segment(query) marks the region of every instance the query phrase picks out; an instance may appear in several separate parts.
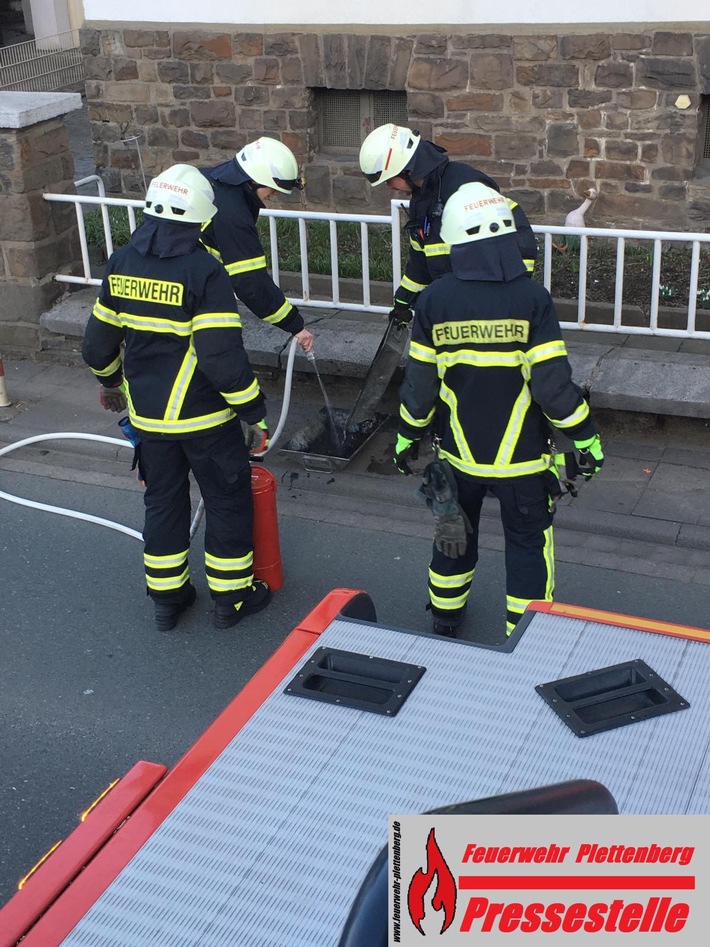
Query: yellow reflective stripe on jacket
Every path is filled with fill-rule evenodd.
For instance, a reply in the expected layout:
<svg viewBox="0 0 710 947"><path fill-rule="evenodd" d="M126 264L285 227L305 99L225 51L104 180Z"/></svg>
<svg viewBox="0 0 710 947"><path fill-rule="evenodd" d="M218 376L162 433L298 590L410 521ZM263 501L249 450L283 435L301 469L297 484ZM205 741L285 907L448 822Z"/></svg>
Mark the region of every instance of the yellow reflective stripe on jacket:
<svg viewBox="0 0 710 947"><path fill-rule="evenodd" d="M421 292L425 288L427 284L423 284L416 282L405 275L402 279L401 284L401 288L416 293Z"/></svg>
<svg viewBox="0 0 710 947"><path fill-rule="evenodd" d="M268 316L264 317L263 321L272 324L276 324L280 322L290 313L293 308L292 304L287 299L280 308L274 313Z"/></svg>
<svg viewBox="0 0 710 947"><path fill-rule="evenodd" d="M149 589L153 591L168 591L181 588L189 579L189 569L187 566L184 571L178 575L162 578L157 578L146 571L146 583Z"/></svg>
<svg viewBox="0 0 710 947"><path fill-rule="evenodd" d="M205 329L222 328L241 328L242 324L239 315L235 312L229 312L227 313L214 313L202 314L193 318L192 323L193 332Z"/></svg>
<svg viewBox="0 0 710 947"><path fill-rule="evenodd" d="M100 378L103 377L107 377L113 374L122 367L122 359L120 355L113 360L110 364L103 369L100 370L92 369L94 375Z"/></svg>
<svg viewBox="0 0 710 947"><path fill-rule="evenodd" d="M430 583L438 588L455 588L471 582L473 578L475 570L457 575L444 576L435 572L430 567L429 572L429 579Z"/></svg>
<svg viewBox="0 0 710 947"><path fill-rule="evenodd" d="M417 419L412 416L402 403L400 406L400 418L412 427L421 428L425 428L430 423L434 416L435 412L435 408L433 408L424 419Z"/></svg>
<svg viewBox="0 0 710 947"><path fill-rule="evenodd" d="M495 465L480 464L472 460L468 461L450 453L439 447L440 456L445 457L457 469L470 476L486 478L504 478L524 476L541 473L550 468L550 455L544 454L538 459L523 462L511 463L502 468Z"/></svg>
<svg viewBox="0 0 710 947"><path fill-rule="evenodd" d="M451 245L444 243L438 243L436 244L426 244L424 248L424 252L427 258L432 257L436 257L449 255L451 250Z"/></svg>
<svg viewBox="0 0 710 947"><path fill-rule="evenodd" d="M119 327L122 325L121 316L115 311L104 305L97 299L92 310L92 314L101 321L114 326Z"/></svg>
<svg viewBox="0 0 710 947"><path fill-rule="evenodd" d="M431 364L437 364L437 355L436 350L412 340L409 347L409 356L418 361Z"/></svg>
<svg viewBox="0 0 710 947"><path fill-rule="evenodd" d="M544 531L545 539L543 550L543 555L545 560L547 572L547 578L544 601L552 601L555 584L555 562L554 539L554 527L551 525Z"/></svg>
<svg viewBox="0 0 710 947"><path fill-rule="evenodd" d="M203 248L207 250L207 252L215 258L221 263L223 262L221 254L218 250L201 241Z"/></svg>
<svg viewBox="0 0 710 947"><path fill-rule="evenodd" d="M497 351L483 351L472 349L460 349L455 351L437 352L437 364L444 369L457 365L469 365L475 367L499 367L516 368L525 364L525 354L520 351L503 352Z"/></svg>
<svg viewBox="0 0 710 947"><path fill-rule="evenodd" d="M556 427L563 428L572 427L587 419L590 413L589 407L586 401L583 401L577 409L570 415L563 419L549 419L554 423Z"/></svg>
<svg viewBox="0 0 710 947"><path fill-rule="evenodd" d="M253 551L241 557L231 558L221 558L205 551L205 562L206 566L222 571L233 570L241 570L251 568L253 564Z"/></svg>
<svg viewBox="0 0 710 947"><path fill-rule="evenodd" d="M535 260L530 258L523 258L523 262L525 266L528 273L534 272Z"/></svg>
<svg viewBox="0 0 710 947"><path fill-rule="evenodd" d="M245 389L237 391L227 392L220 392L223 398L231 405L242 405L252 400L258 395L260 390L258 382L255 378L252 383Z"/></svg>
<svg viewBox="0 0 710 947"><path fill-rule="evenodd" d="M151 433L170 434L184 434L212 428L233 419L235 415L231 408L226 408L225 410L202 416L186 419L157 420L152 418L145 418L139 415L131 413L131 421L134 426Z"/></svg>
<svg viewBox="0 0 710 947"><path fill-rule="evenodd" d="M523 385L519 394L514 404L494 462L494 466L509 466L520 436L525 418L532 401L528 385Z"/></svg>
<svg viewBox="0 0 710 947"><path fill-rule="evenodd" d="M227 273L232 276L242 273L253 271L266 268L266 256L259 257L245 260L241 260L226 264Z"/></svg>
<svg viewBox="0 0 710 947"><path fill-rule="evenodd" d="M423 248L419 242L411 236L409 237L410 249L423 253Z"/></svg>
<svg viewBox="0 0 710 947"><path fill-rule="evenodd" d="M143 331L160 333L165 334L173 334L182 337L189 337L192 331L191 322L179 322L157 317L149 317L129 314L124 312L122 315L122 322L125 327L138 331Z"/></svg>
<svg viewBox="0 0 710 947"><path fill-rule="evenodd" d="M448 406L450 414L449 420L451 433L453 437L459 452L465 463L470 464L474 464L474 459L462 428L459 422L458 402L456 396L452 390L447 387L442 380L439 396L442 401Z"/></svg>
<svg viewBox="0 0 710 947"><path fill-rule="evenodd" d="M192 344L190 344L175 378L166 406L163 419L171 422L179 417L187 391L197 366L197 356Z"/></svg>
<svg viewBox="0 0 710 947"><path fill-rule="evenodd" d="M553 358L562 357L567 357L567 351L564 341L560 340L555 340L530 348L527 352L527 360L532 365L540 363Z"/></svg>

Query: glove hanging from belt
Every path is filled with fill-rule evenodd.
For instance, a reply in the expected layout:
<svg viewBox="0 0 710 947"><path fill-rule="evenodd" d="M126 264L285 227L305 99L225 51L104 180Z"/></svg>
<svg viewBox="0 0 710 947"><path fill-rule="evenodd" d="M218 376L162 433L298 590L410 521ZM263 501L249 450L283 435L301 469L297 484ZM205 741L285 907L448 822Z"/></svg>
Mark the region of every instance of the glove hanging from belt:
<svg viewBox="0 0 710 947"><path fill-rule="evenodd" d="M565 490L573 497L577 496L580 476L585 482L589 480L600 471L604 463L604 456L599 435L595 435L587 440L576 440L572 443L579 452L579 456L573 451L553 454L553 463L558 477Z"/></svg>
<svg viewBox="0 0 710 947"><path fill-rule="evenodd" d="M468 543L468 537L473 531L469 520L458 501L458 489L454 474L447 462L439 459L429 463L423 471L422 483L417 493L431 510L435 518L434 544L438 550L448 557L456 559L465 553Z"/></svg>

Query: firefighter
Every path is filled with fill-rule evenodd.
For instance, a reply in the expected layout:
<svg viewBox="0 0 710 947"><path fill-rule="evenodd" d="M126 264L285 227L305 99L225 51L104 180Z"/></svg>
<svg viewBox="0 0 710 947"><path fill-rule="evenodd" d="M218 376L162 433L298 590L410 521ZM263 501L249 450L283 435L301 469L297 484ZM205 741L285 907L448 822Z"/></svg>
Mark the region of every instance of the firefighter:
<svg viewBox="0 0 710 947"><path fill-rule="evenodd" d="M312 333L304 327L304 320L297 308L288 301L267 270L265 253L255 225L265 202L277 192L288 194L295 188L303 189L303 181L299 176L296 158L287 146L275 139L262 137L244 146L232 159L215 167L200 169L213 188L217 213L205 228L202 239L209 252L224 264L236 295L257 317L295 336L306 355L312 350L314 341Z"/></svg>
<svg viewBox="0 0 710 947"><path fill-rule="evenodd" d="M420 292L436 278L451 271L448 246L441 236L441 223L443 208L450 196L464 183L479 182L499 192L499 185L483 172L464 163L449 160L444 148L421 138L420 132L390 123L374 129L362 144L359 157L361 170L373 187L385 182L388 188L411 195L408 212L409 220L405 228L409 238L409 257L401 283L396 292L389 319L403 325L411 322L413 308ZM517 239L527 272L532 274L537 254L535 237L523 209L512 198L507 198L517 229Z"/></svg>
<svg viewBox="0 0 710 947"><path fill-rule="evenodd" d="M253 578L251 471L248 452L262 452L268 444L265 402L243 346L240 320L230 281L224 269L200 244L201 226L215 214L212 187L196 168L178 163L153 179L146 194L145 221L134 231L129 244L111 255L83 340L83 357L101 383L100 402L106 409L120 412L128 406L130 422L140 438L140 468L145 485L144 559L147 593L154 602L156 627L163 632L175 627L181 614L196 598L188 567L190 519L190 470L195 476L205 504L205 565L208 585L214 604L214 625L227 629L268 604L271 594L267 584Z"/></svg>
<svg viewBox="0 0 710 947"><path fill-rule="evenodd" d="M488 490L499 502L505 542L507 608L506 631L510 634L531 600L552 600L554 590L553 499L563 493L553 467L550 424L575 443L585 480L599 471L605 456L586 400L572 380L571 369L552 298L544 287L529 278L518 248L514 216L505 197L482 183L467 183L448 200L442 215L441 239L451 246L452 273L439 277L417 299L407 365L400 393L400 417L394 461L399 470L410 474L409 460L416 457L419 441L434 421L436 461L425 470L422 492L435 514L435 539L428 586L435 634L455 635L462 621L478 555L478 527L483 499Z"/></svg>

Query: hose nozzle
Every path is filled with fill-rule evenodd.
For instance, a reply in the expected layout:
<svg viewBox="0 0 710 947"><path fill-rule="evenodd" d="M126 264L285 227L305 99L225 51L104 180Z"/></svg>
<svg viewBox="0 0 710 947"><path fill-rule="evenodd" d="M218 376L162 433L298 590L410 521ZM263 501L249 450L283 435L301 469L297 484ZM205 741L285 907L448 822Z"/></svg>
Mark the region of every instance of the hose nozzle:
<svg viewBox="0 0 710 947"><path fill-rule="evenodd" d="M304 354L306 358L309 362L315 363L316 359L315 354L312 350Z"/></svg>

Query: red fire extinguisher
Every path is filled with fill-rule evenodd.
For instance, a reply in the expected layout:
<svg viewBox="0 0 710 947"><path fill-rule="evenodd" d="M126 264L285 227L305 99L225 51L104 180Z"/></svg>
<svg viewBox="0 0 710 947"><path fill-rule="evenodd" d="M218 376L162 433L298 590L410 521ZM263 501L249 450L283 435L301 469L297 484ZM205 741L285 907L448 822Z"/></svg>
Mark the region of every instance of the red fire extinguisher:
<svg viewBox="0 0 710 947"><path fill-rule="evenodd" d="M253 535L254 557L253 569L255 578L265 581L274 592L283 586L283 577L279 538L276 497L277 484L275 476L262 465L251 463L251 481L254 509L254 520Z"/></svg>

